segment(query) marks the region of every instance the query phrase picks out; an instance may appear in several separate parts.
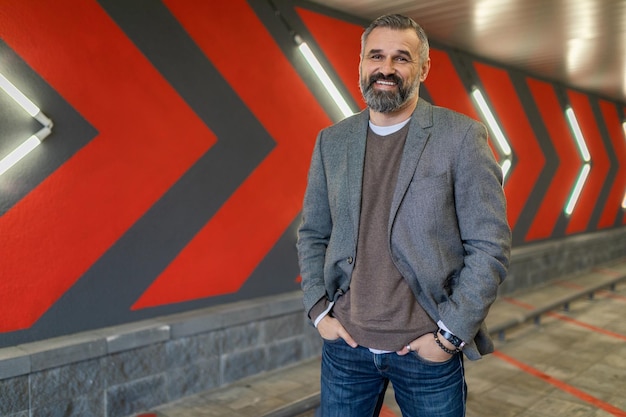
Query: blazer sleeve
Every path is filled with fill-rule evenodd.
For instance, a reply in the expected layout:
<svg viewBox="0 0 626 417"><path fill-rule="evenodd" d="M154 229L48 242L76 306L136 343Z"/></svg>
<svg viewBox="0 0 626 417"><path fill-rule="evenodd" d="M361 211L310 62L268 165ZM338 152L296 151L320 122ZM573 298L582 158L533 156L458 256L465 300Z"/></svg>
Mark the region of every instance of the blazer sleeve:
<svg viewBox="0 0 626 417"><path fill-rule="evenodd" d="M487 132L484 125L474 122L469 127L458 151L454 167L454 198L459 230L464 251L463 266L457 276L449 283L450 287L448 300L438 306L441 319L451 332L468 342L474 339L497 295L498 287L505 278L508 270L511 244L511 233L506 214L506 202L502 182L502 171L495 159L487 141Z"/></svg>
<svg viewBox="0 0 626 417"><path fill-rule="evenodd" d="M326 249L328 245L332 228L331 214L329 205L327 185L321 149L322 131L317 137L310 164L305 195L303 201L301 223L298 229L296 246L297 248L303 294L303 299L305 310L308 314L313 306L325 295L324 270Z"/></svg>

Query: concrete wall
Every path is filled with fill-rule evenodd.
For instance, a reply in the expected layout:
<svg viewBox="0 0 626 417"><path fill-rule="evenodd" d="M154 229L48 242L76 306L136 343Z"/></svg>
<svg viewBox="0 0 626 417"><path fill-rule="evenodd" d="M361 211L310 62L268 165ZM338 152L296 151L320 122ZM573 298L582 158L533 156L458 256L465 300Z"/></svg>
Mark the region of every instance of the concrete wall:
<svg viewBox="0 0 626 417"><path fill-rule="evenodd" d="M168 317L12 347L0 349L0 415L15 417L38 416L69 416L82 417L97 416L118 417L127 416L188 395L224 385L251 375L285 366L313 356L318 352L320 344L316 343L314 329L306 323L299 294L292 294L262 298L253 301L231 304Z"/></svg>
<svg viewBox="0 0 626 417"><path fill-rule="evenodd" d="M598 265L614 260L626 257L626 227L606 231L581 235L515 248L512 252L512 259L507 278L500 288L500 294L508 294L538 285L554 279L574 274L585 272Z"/></svg>
<svg viewBox="0 0 626 417"><path fill-rule="evenodd" d="M114 417L129 416L198 392L223 386L245 377L285 366L318 355L321 344L319 338L303 315L300 292L296 292L225 305L114 327L12 347L0 349L0 416L15 417L40 416L87 417L91 416ZM514 249L509 277L501 287L501 294L508 294L572 274L582 273L602 264L626 257L626 227L614 230Z"/></svg>

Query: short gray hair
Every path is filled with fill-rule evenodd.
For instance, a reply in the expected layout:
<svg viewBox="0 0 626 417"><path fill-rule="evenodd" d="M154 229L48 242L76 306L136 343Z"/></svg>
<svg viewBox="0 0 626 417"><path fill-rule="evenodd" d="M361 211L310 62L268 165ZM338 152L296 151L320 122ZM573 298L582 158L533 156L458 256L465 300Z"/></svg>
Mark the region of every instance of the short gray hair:
<svg viewBox="0 0 626 417"><path fill-rule="evenodd" d="M423 28L412 19L406 16L398 14L388 14L375 19L366 29L362 35L361 40L361 55L363 55L365 43L370 34L374 29L379 27L397 30L402 30L411 29L415 31L420 42L419 53L420 63L424 63L428 59L429 53L429 44L427 36Z"/></svg>

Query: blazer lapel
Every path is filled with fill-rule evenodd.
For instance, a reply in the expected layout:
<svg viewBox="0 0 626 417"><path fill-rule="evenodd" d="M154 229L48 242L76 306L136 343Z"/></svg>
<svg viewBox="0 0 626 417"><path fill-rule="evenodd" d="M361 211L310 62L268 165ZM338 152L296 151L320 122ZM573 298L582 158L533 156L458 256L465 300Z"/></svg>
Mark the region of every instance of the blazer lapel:
<svg viewBox="0 0 626 417"><path fill-rule="evenodd" d="M430 136L430 131L429 129L432 125L432 106L427 102L420 98L417 107L412 116L404 148L400 167L391 207L388 230L390 232L398 209L407 191L419 161L424 148Z"/></svg>
<svg viewBox="0 0 626 417"><path fill-rule="evenodd" d="M348 185L350 210L355 236L358 234L361 200L363 172L369 116L369 114L366 108L359 116L352 125L347 133L347 141L348 145L346 149Z"/></svg>

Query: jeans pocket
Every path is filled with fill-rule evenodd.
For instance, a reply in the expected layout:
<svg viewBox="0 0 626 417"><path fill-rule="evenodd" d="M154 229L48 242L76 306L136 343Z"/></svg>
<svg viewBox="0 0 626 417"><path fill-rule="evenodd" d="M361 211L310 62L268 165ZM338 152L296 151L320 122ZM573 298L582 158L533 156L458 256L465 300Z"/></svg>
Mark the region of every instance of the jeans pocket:
<svg viewBox="0 0 626 417"><path fill-rule="evenodd" d="M323 342L327 344L336 344L345 343L345 341L340 337L330 340L331 339L326 339L322 337Z"/></svg>
<svg viewBox="0 0 626 417"><path fill-rule="evenodd" d="M443 361L433 361L425 358L419 355L417 351L412 351L411 353L421 362L426 365L435 366L445 365L451 362L458 354L459 353L456 353L449 358Z"/></svg>

